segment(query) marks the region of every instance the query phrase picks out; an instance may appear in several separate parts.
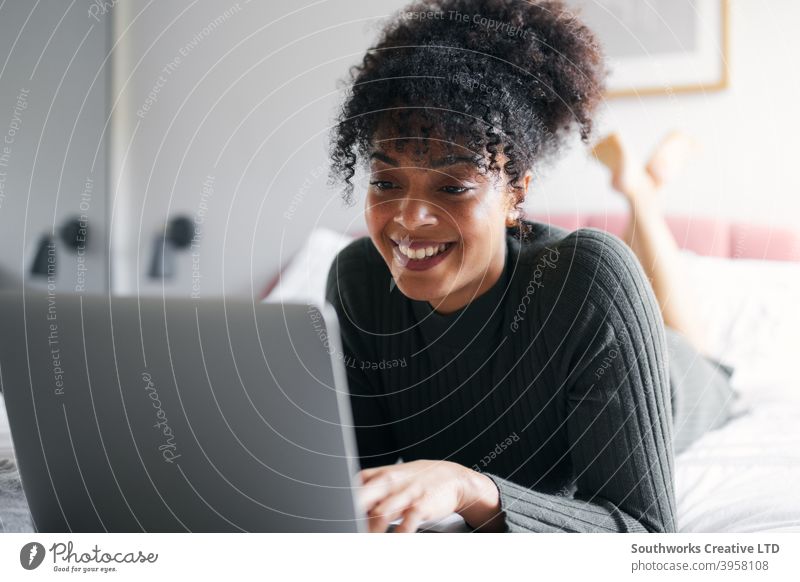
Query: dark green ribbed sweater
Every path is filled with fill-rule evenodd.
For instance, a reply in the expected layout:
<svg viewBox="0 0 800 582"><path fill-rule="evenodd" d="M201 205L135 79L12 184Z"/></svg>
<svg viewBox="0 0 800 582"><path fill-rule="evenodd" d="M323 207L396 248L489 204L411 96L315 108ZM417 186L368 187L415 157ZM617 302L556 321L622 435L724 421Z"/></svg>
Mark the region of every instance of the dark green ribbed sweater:
<svg viewBox="0 0 800 582"><path fill-rule="evenodd" d="M572 233L543 224L530 223L534 231L522 242L517 229L508 229L505 271L493 287L453 314L439 315L427 302L411 300L392 284L387 265L367 236L353 242L339 253L328 274L327 297L339 317L361 468L419 459L446 459L487 474L498 487L507 532L670 532L676 530L670 393L663 321L651 288L634 254L620 239L597 229L580 229Z"/></svg>

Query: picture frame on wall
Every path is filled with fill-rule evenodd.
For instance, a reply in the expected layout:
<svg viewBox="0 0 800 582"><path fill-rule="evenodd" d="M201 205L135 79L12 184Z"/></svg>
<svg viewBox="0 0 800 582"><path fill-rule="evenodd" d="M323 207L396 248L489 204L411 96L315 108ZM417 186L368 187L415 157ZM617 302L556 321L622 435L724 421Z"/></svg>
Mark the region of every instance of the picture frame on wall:
<svg viewBox="0 0 800 582"><path fill-rule="evenodd" d="M607 97L621 97L719 91L728 87L729 0L569 0L589 27L596 33L605 50L609 71Z"/></svg>

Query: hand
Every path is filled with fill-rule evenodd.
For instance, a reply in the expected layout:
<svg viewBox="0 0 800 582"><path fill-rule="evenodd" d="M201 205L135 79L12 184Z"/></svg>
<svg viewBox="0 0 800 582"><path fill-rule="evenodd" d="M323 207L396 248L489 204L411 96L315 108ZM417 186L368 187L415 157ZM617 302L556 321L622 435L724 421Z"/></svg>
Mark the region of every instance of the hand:
<svg viewBox="0 0 800 582"><path fill-rule="evenodd" d="M462 465L447 461L418 460L410 462L361 470L358 475L364 486L358 493L359 506L367 513L369 532L385 532L390 522L402 517L401 523L395 528L394 532L415 532L422 521L444 518L454 512L460 513L468 524L482 525L491 521L494 529L498 529L497 514L499 507L499 494L495 485L490 479Z"/></svg>

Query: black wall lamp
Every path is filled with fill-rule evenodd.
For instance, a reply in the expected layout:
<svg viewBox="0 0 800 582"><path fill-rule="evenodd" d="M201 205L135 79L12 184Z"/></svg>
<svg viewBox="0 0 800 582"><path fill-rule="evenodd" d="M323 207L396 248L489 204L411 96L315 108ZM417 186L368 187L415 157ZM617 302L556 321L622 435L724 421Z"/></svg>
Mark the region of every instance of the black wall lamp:
<svg viewBox="0 0 800 582"><path fill-rule="evenodd" d="M31 274L35 276L54 276L57 272L56 249L56 240L52 234L46 233L40 237L33 263L31 269ZM88 223L77 217L72 217L63 223L59 231L59 237L64 246L72 251L76 251L86 248L88 240Z"/></svg>
<svg viewBox="0 0 800 582"><path fill-rule="evenodd" d="M154 279L170 279L175 275L176 267L176 252L188 248L195 236L195 226L192 220L184 216L176 216L166 225L163 231L158 233L154 242L153 253L150 265L149 276Z"/></svg>
<svg viewBox="0 0 800 582"><path fill-rule="evenodd" d="M45 277L49 275L55 275L56 271L55 240L51 235L47 234L41 236L38 244L37 249L31 269L32 276L40 276Z"/></svg>

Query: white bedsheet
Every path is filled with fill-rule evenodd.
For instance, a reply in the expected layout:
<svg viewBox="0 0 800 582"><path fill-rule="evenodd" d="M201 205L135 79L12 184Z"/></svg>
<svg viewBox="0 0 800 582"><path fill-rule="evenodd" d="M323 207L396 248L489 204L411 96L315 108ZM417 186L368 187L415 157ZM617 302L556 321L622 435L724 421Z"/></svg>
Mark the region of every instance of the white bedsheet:
<svg viewBox="0 0 800 582"><path fill-rule="evenodd" d="M13 450L5 405L2 393L0 393L0 459L8 458L13 456Z"/></svg>
<svg viewBox="0 0 800 582"><path fill-rule="evenodd" d="M720 429L708 433L676 459L676 489L679 531L711 532L800 531L800 377L795 366L800 352L800 264L764 261L715 259L687 254L689 267L688 280L696 284L701 316L713 340L715 356L736 367L731 383L742 396L735 408L743 414Z"/></svg>
<svg viewBox="0 0 800 582"><path fill-rule="evenodd" d="M678 527L680 532L735 532L800 531L800 432L797 427L800 416L800 396L776 388L763 398L757 393L746 394L737 409L748 409L719 430L709 432L676 458L676 496L678 512Z"/></svg>

